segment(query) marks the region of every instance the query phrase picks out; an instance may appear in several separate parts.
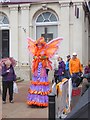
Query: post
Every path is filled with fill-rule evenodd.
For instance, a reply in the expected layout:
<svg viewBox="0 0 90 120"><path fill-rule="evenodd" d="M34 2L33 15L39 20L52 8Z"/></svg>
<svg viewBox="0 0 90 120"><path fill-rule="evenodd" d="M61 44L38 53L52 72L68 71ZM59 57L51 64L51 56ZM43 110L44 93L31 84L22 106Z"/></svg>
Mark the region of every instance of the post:
<svg viewBox="0 0 90 120"><path fill-rule="evenodd" d="M51 93L48 95L49 99L48 112L48 120L55 120L56 115L56 111L55 108L56 110L55 101L55 96L57 96L53 93Z"/></svg>
<svg viewBox="0 0 90 120"><path fill-rule="evenodd" d="M29 75L31 81L32 79L32 75L31 71L32 73L31 66L31 56L29 54L29 66L30 74Z"/></svg>

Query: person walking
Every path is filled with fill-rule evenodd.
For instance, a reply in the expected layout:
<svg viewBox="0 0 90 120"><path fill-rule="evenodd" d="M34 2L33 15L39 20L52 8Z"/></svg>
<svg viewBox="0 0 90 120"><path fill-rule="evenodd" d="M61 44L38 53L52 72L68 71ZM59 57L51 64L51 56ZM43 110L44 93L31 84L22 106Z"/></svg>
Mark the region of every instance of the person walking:
<svg viewBox="0 0 90 120"><path fill-rule="evenodd" d="M80 62L79 58L77 58L77 52L76 54L74 51L73 56L70 60L69 66L70 72L71 78L72 76L72 81L73 87L76 87L79 81L77 80L79 80L78 77L78 75L79 77L82 72L82 66Z"/></svg>
<svg viewBox="0 0 90 120"><path fill-rule="evenodd" d="M16 81L16 77L13 66L12 65L10 60L8 58L7 61L6 60L2 67L2 75L1 73L2 79L2 100L4 105L6 102L7 89L9 89L9 99L10 103L11 103L15 102L13 100L13 80L15 82Z"/></svg>

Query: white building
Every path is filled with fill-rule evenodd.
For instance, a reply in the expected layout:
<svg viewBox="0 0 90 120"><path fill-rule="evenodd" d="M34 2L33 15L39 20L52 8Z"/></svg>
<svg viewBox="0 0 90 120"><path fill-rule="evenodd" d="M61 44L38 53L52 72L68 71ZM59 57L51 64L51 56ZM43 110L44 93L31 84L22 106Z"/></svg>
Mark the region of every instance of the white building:
<svg viewBox="0 0 90 120"><path fill-rule="evenodd" d="M85 0L0 0L0 43L0 53L2 50L2 55L3 57L10 56L15 58L18 62L17 66L18 66L20 72L17 72L17 74L25 79L29 79L30 75L29 66L31 63L31 58L28 51L27 46L27 42L26 38L29 37L33 38L35 40L43 35L47 41L48 40L58 37L62 36L64 40L62 42L59 49L58 54L64 58L66 61L66 55L70 54L71 56L73 52L77 52L78 56L83 64L87 64L87 63L90 58L90 30L90 5L88 0L85 3ZM23 74L19 73L23 72Z"/></svg>

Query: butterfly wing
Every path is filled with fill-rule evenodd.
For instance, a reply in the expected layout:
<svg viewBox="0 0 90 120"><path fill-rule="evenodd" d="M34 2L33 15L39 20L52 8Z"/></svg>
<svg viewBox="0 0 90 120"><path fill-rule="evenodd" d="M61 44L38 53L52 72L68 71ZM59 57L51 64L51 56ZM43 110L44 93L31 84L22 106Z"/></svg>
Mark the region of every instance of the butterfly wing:
<svg viewBox="0 0 90 120"><path fill-rule="evenodd" d="M57 38L55 39L54 39L47 43L46 48L46 54L49 58L53 57L54 53L55 54L59 47L60 43L63 39L61 38Z"/></svg>
<svg viewBox="0 0 90 120"><path fill-rule="evenodd" d="M27 38L28 42L28 48L31 54L34 55L35 55L35 51L36 47L35 42L33 39L29 38Z"/></svg>

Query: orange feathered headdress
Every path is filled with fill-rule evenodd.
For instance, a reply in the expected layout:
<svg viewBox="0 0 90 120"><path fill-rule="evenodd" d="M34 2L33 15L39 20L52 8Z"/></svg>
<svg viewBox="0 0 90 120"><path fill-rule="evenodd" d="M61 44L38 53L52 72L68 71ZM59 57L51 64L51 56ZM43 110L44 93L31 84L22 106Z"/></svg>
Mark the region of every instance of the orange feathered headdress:
<svg viewBox="0 0 90 120"><path fill-rule="evenodd" d="M44 37L39 37L41 38L37 39L35 43L36 45L40 44L45 45L46 43Z"/></svg>

